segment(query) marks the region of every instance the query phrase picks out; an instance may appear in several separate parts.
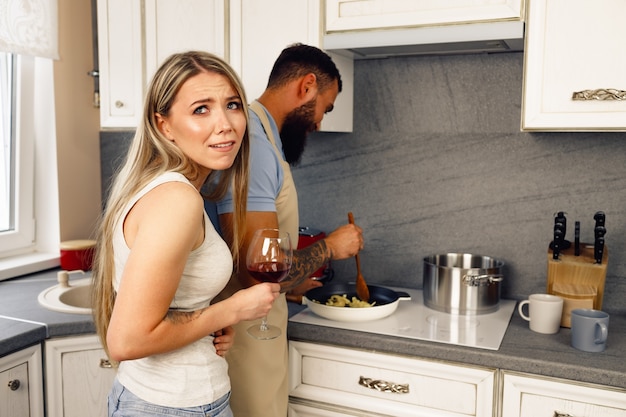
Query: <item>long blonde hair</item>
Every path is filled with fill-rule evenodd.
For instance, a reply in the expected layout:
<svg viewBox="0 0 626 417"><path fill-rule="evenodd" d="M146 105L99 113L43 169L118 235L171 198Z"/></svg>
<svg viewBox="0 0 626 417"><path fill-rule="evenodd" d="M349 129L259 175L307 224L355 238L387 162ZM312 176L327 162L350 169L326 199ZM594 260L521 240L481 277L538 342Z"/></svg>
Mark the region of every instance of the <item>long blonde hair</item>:
<svg viewBox="0 0 626 417"><path fill-rule="evenodd" d="M177 147L164 137L158 128L156 114L167 116L181 86L190 78L202 72L210 72L225 75L241 99L247 126L248 122L247 102L241 81L232 68L222 59L209 53L197 51L190 51L169 56L155 74L147 91L142 120L135 133L125 160L112 185L105 211L99 225L93 270L94 288L92 293L93 313L96 330L106 351L106 336L115 300L115 293L113 289L113 279L115 272L113 246L112 242L114 230L123 210L133 196L154 178L167 171L179 172L192 181L198 177L198 166ZM224 171L212 171L205 183L205 198L215 201L221 199L231 185L234 203L234 217L231 250L236 268L238 264L240 246L244 236L250 147L248 128L246 127L240 150L232 166Z"/></svg>

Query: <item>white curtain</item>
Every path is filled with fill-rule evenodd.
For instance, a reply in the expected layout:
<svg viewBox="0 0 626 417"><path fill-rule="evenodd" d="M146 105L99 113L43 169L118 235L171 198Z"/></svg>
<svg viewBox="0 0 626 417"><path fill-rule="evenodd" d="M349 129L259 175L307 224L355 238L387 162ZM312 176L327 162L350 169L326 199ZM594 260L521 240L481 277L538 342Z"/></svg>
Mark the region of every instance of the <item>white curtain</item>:
<svg viewBox="0 0 626 417"><path fill-rule="evenodd" d="M0 0L0 51L50 58L58 60L58 13L57 0Z"/></svg>

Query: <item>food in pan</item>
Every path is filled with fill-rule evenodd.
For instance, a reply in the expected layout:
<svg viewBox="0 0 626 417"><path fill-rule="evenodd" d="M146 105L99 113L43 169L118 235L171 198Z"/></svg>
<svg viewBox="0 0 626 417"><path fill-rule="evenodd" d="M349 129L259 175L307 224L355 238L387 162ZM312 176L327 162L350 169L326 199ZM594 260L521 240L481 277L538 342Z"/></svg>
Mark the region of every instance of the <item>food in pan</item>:
<svg viewBox="0 0 626 417"><path fill-rule="evenodd" d="M350 300L346 294L340 295L336 294L331 296L326 300L325 305L339 307L365 308L374 306L376 302L369 303L358 298L353 296ZM318 300L312 300L315 302L321 304Z"/></svg>

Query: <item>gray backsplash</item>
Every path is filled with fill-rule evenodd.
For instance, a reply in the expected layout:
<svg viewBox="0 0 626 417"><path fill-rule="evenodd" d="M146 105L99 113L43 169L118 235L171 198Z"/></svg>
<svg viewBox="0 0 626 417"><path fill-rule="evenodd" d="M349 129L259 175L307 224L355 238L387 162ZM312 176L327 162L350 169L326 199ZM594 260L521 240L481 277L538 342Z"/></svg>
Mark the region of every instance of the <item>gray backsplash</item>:
<svg viewBox="0 0 626 417"><path fill-rule="evenodd" d="M366 245L361 256L363 274L370 284L422 288L422 264L424 256L450 252L466 252L494 257L505 261L503 298L521 299L532 293L546 291L547 254L556 212L566 211L568 222L567 239L573 240L573 223L581 221L582 242L593 242L594 213L601 210L606 213L609 261L604 301L604 309L626 313L626 248L624 207L626 203L626 133L520 133L523 61L523 53L390 58L355 62L354 132L349 134L317 133L311 136L302 163L293 171L299 194L301 224L315 227L328 232L347 221L347 211L353 211L357 222L364 230ZM113 168L126 148L130 132L102 132L103 191L108 184ZM333 262L338 280L350 280L356 275L354 260Z"/></svg>

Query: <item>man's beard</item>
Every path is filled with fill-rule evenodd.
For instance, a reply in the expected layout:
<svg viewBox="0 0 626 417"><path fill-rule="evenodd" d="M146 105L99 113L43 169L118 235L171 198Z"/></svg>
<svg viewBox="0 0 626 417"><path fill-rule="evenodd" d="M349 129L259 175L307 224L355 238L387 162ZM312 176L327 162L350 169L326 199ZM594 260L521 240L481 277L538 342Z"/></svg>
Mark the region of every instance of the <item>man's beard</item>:
<svg viewBox="0 0 626 417"><path fill-rule="evenodd" d="M304 151L308 134L316 130L316 125L314 121L314 117L316 104L316 99L313 99L302 106L291 111L286 117L280 132L282 146L286 161L293 166L297 165L300 161Z"/></svg>

